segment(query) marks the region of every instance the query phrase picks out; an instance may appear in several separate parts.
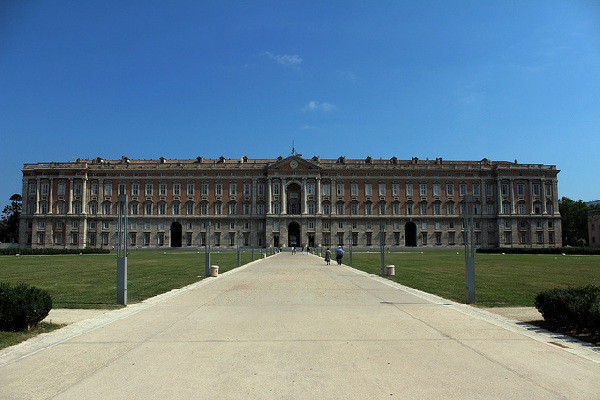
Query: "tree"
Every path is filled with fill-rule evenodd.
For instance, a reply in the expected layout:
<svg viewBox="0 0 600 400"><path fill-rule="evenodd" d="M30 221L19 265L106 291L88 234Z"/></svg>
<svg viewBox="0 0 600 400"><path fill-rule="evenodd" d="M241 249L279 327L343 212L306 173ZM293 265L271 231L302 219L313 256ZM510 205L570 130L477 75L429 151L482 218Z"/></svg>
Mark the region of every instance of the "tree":
<svg viewBox="0 0 600 400"><path fill-rule="evenodd" d="M559 208L562 220L562 226L563 246L585 246L588 242L588 229L587 225L589 206L581 200L575 201L563 196L559 204Z"/></svg>
<svg viewBox="0 0 600 400"><path fill-rule="evenodd" d="M11 242L13 243L18 242L19 234L19 225L22 206L22 196L18 194L13 194L10 198L11 204L6 206L5 207L2 212L2 218L0 221L0 242Z"/></svg>

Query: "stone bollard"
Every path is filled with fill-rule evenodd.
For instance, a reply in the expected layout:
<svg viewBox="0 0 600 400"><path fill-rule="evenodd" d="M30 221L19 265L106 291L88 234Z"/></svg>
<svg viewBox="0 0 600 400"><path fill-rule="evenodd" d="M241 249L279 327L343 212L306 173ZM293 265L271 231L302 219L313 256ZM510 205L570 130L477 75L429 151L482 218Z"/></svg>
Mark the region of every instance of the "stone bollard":
<svg viewBox="0 0 600 400"><path fill-rule="evenodd" d="M218 265L212 265L210 268L210 277L216 277L218 276L218 272L219 268Z"/></svg>
<svg viewBox="0 0 600 400"><path fill-rule="evenodd" d="M395 265L386 265L386 275L389 276L394 276L395 274Z"/></svg>

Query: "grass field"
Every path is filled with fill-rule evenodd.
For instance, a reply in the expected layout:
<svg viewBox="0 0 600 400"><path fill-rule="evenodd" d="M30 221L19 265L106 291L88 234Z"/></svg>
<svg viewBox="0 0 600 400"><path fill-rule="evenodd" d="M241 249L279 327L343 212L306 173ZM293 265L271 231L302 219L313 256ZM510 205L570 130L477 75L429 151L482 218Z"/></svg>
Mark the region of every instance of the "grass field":
<svg viewBox="0 0 600 400"><path fill-rule="evenodd" d="M475 262L476 305L491 307L518 306L534 306L534 298L540 291L556 287L581 286L591 284L600 285L600 256L520 255L476 254ZM390 278L402 284L460 302L465 302L465 261L463 251L423 251L385 253L385 263L396 265L396 276ZM353 252L353 267L374 274L380 274L380 252L363 253ZM344 262L349 264L349 255L346 251Z"/></svg>
<svg viewBox="0 0 600 400"><path fill-rule="evenodd" d="M109 254L85 255L23 256L0 256L0 281L11 283L25 282L48 291L53 298L53 308L118 308L116 301L116 253ZM128 303L135 303L167 291L185 286L204 278L205 256L203 252L189 251L130 251L128 258ZM219 273L225 272L237 266L237 254L233 252L211 252L211 264L219 266ZM242 257L242 264L251 261L251 252L243 252ZM260 253L256 252L254 256L258 259Z"/></svg>

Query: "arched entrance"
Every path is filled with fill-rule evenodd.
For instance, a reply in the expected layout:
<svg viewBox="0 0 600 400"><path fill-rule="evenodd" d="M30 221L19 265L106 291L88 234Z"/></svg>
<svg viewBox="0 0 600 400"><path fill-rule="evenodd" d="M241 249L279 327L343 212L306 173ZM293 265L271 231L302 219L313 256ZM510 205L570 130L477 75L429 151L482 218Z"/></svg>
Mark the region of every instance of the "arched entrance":
<svg viewBox="0 0 600 400"><path fill-rule="evenodd" d="M300 246L301 244L300 237L301 239L300 231L300 227L299 223L295 222L291 222L288 227L288 245L289 247L296 246Z"/></svg>
<svg viewBox="0 0 600 400"><path fill-rule="evenodd" d="M417 239L416 224L411 221L405 224L405 246L408 247L416 247L417 245Z"/></svg>
<svg viewBox="0 0 600 400"><path fill-rule="evenodd" d="M181 223L177 222L173 222L171 225L170 231L171 241L171 247L182 247L182 227Z"/></svg>

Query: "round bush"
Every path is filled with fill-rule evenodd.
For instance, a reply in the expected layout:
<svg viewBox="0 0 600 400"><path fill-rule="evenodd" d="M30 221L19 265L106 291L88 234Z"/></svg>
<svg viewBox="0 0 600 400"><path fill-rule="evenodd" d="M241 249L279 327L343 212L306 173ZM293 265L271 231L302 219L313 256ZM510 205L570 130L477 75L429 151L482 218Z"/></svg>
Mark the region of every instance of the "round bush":
<svg viewBox="0 0 600 400"><path fill-rule="evenodd" d="M52 301L50 295L44 290L25 284L20 284L13 286L6 283L0 283L0 330L5 331L22 331L38 325L48 314L52 307Z"/></svg>

